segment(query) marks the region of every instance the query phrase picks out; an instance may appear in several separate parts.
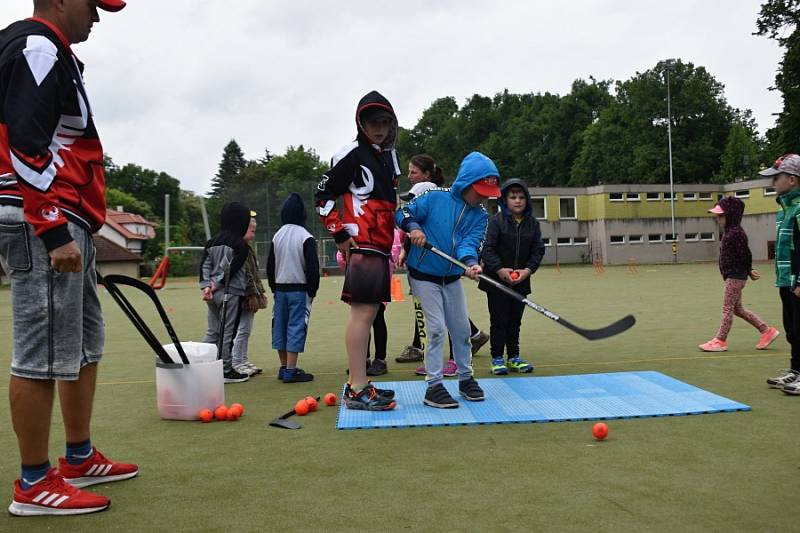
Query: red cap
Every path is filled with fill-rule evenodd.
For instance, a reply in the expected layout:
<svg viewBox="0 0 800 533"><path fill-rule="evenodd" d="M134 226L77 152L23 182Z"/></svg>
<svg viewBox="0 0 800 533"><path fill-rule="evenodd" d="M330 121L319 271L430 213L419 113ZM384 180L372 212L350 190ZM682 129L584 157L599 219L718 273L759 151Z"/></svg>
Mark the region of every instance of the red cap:
<svg viewBox="0 0 800 533"><path fill-rule="evenodd" d="M501 196L501 191L498 185L499 179L495 176L490 176L477 181L472 184L473 189L481 196L489 198L497 198Z"/></svg>
<svg viewBox="0 0 800 533"><path fill-rule="evenodd" d="M105 11L112 12L117 12L121 10L126 6L126 2L122 0L97 0L97 6L101 9Z"/></svg>
<svg viewBox="0 0 800 533"><path fill-rule="evenodd" d="M713 208L708 210L709 213L712 213L718 215L725 214L725 212L719 204L718 204L713 207Z"/></svg>

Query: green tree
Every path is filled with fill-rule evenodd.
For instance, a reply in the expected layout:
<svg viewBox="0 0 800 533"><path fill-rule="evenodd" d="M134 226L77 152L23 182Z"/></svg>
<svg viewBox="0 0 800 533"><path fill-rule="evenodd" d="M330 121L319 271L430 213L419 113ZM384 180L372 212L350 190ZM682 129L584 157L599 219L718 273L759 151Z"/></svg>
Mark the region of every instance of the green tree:
<svg viewBox="0 0 800 533"><path fill-rule="evenodd" d="M218 170L211 182L211 189L209 196L216 198L224 198L226 195L226 189L234 184L239 174L247 165L247 161L241 148L235 140L231 139L224 149Z"/></svg>
<svg viewBox="0 0 800 533"><path fill-rule="evenodd" d="M124 211L141 215L148 220L153 221L157 218L150 205L143 201L137 200L133 195L117 189L110 187L106 189L106 203L109 209L117 209L117 207L122 207Z"/></svg>
<svg viewBox="0 0 800 533"><path fill-rule="evenodd" d="M767 132L772 158L777 154L799 150L800 138L800 0L769 0L762 5L756 24L757 28L756 35L765 36L776 41L785 50L776 75L774 89L779 90L782 96L783 108L777 118L775 126Z"/></svg>
<svg viewBox="0 0 800 533"><path fill-rule="evenodd" d="M731 127L725 149L721 157L721 167L719 173L713 177L712 181L716 183L729 183L741 178L748 179L761 167L759 157L760 153L758 145L753 139L744 125L737 123Z"/></svg>

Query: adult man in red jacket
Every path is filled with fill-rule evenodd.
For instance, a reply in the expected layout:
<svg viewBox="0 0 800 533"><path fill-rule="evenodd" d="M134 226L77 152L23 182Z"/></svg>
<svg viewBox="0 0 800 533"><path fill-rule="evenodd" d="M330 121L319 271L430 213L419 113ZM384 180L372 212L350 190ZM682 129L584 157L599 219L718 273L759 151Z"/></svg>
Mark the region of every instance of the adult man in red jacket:
<svg viewBox="0 0 800 533"><path fill-rule="evenodd" d="M13 351L9 389L12 421L19 445L23 473L14 483L14 496L8 511L17 516L81 514L104 510L111 504L108 498L78 489L89 485L131 478L139 473L136 465L114 462L91 446L90 423L98 364L103 352L104 333L102 315L96 289L95 252L91 235L103 225L106 210L103 153L82 79L83 66L70 47L88 39L93 24L99 22L98 9L117 12L126 6L123 0L34 0L34 17L14 23L0 32L0 235L0 259L12 283ZM56 380L65 429L66 452L57 469L49 465L48 442Z"/></svg>

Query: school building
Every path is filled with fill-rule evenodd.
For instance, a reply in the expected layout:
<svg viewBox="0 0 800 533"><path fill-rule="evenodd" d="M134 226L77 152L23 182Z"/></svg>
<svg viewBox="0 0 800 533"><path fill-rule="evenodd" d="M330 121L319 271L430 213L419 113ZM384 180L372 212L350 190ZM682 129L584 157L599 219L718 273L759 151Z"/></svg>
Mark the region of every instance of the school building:
<svg viewBox="0 0 800 533"><path fill-rule="evenodd" d="M775 235L775 213L779 209L771 179L759 179L723 185L705 184L674 184L675 236L672 231L670 185L602 185L584 188L530 188L534 213L540 223L546 248L544 264L561 264L599 261L606 265L625 264L634 259L637 263L673 262L673 240L679 261L714 261L718 257L720 229L715 216L707 212L722 195L734 195L746 203L742 225L747 233L754 261L772 259Z"/></svg>

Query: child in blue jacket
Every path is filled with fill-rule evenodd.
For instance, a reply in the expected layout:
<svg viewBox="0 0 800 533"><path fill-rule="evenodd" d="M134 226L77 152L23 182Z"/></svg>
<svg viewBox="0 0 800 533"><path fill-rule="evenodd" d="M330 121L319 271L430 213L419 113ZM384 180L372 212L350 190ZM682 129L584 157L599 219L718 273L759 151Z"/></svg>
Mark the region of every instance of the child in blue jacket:
<svg viewBox="0 0 800 533"><path fill-rule="evenodd" d="M411 249L407 261L412 292L421 302L428 324L429 343L425 358L427 389L424 400L425 405L440 408L456 408L458 403L443 386L443 367L442 352L447 328L451 337L458 371L459 393L468 401L484 401L484 392L474 378L471 363L470 329L466 301L460 279L463 274L474 280L482 271L478 261L487 223L488 216L481 203L486 198L500 196L498 171L492 160L480 153L474 152L464 158L452 187L448 189L433 189L417 197L396 213L396 222L415 246ZM426 242L467 265L466 271L423 248Z"/></svg>

